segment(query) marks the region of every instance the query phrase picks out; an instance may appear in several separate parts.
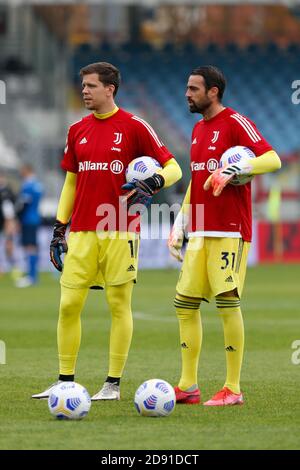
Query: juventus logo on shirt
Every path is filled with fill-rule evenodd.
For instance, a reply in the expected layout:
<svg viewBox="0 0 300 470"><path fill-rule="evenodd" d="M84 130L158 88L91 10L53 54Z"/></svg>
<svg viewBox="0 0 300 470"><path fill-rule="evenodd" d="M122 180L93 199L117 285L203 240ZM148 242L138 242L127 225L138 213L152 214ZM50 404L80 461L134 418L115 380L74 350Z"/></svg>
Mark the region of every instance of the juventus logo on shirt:
<svg viewBox="0 0 300 470"><path fill-rule="evenodd" d="M118 145L121 143L122 139L122 133L115 132L114 134L116 137L114 141L112 142Z"/></svg>
<svg viewBox="0 0 300 470"><path fill-rule="evenodd" d="M212 139L211 140L212 143L214 143L218 140L219 136L219 132L221 131L213 131L213 135L214 134Z"/></svg>

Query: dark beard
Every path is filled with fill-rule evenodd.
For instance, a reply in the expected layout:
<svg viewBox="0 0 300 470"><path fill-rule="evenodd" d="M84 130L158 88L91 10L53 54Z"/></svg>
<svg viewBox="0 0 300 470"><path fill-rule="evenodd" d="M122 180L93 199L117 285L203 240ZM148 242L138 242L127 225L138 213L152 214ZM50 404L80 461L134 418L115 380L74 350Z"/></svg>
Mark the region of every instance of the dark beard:
<svg viewBox="0 0 300 470"><path fill-rule="evenodd" d="M202 105L197 105L194 103L189 104L189 108L191 113L198 113L203 115L207 109L211 106L211 102L207 100L206 102L201 104Z"/></svg>

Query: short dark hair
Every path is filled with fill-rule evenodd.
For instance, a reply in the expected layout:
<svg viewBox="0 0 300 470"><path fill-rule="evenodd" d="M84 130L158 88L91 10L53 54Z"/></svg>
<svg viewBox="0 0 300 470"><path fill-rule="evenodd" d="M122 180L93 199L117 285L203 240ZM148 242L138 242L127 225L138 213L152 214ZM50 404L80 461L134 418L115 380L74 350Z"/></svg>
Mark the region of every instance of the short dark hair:
<svg viewBox="0 0 300 470"><path fill-rule="evenodd" d="M121 75L119 70L113 65L109 63L105 62L96 62L98 63L93 63L81 68L80 73L81 79L85 75L96 73L98 74L99 80L101 82L105 85L114 85L115 89L113 95L115 97L117 93L121 80Z"/></svg>
<svg viewBox="0 0 300 470"><path fill-rule="evenodd" d="M208 65L206 66L201 66L194 69L191 73L191 75L201 75L204 79L206 91L207 91L213 87L217 87L219 91L218 96L221 102L225 89L226 85L226 80L223 72L214 66Z"/></svg>

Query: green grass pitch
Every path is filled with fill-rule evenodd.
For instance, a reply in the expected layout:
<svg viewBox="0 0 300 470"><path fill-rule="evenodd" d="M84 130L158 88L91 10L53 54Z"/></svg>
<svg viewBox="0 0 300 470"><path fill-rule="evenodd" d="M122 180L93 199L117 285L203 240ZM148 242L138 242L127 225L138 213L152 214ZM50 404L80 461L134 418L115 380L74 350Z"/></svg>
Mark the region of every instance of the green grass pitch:
<svg viewBox="0 0 300 470"><path fill-rule="evenodd" d="M245 322L246 342L242 381L245 398L245 406L214 409L201 406L177 406L173 414L167 418L145 418L138 416L133 404L134 391L144 380L157 377L176 385L180 370L180 353L177 322L172 304L177 276L177 271L145 271L139 273L139 281L134 291L133 307L134 315L134 337L122 384L120 402L93 403L88 417L78 422L57 421L50 416L46 401L31 400L30 395L41 390L57 378L56 339L56 328L59 293L59 280L50 274L43 275L39 287L16 290L7 276L0 278L0 339L6 343L7 363L0 366L1 399L0 404L0 449L96 449L100 450L135 449L295 449L299 448L300 404L299 396L300 366L292 363L292 342L300 338L299 299L300 265L282 266L249 267L242 304ZM77 367L76 380L87 387L92 395L102 384L107 372L109 316L103 293L91 290L83 315L83 336ZM225 358L221 322L217 317L215 305L211 303L202 307L204 338L199 371L199 381L204 401L222 387L225 375Z"/></svg>

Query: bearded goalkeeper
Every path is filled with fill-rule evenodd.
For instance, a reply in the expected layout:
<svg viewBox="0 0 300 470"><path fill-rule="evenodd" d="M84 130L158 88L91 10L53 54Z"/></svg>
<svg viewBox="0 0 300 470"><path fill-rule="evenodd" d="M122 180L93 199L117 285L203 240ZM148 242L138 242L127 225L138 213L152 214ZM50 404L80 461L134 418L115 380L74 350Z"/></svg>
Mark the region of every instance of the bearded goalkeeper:
<svg viewBox="0 0 300 470"><path fill-rule="evenodd" d="M175 390L177 403L194 404L200 403L200 392L198 384L198 364L202 341L202 328L200 312L200 303L215 298L217 310L223 325L227 372L224 386L203 405L210 406L221 406L242 404L244 400L240 387L240 376L244 347L244 325L240 306L247 264L247 257L252 235L251 196L251 182L241 187L228 184L235 175L260 174L278 170L281 165L279 157L258 130L254 123L244 116L222 104L222 99L225 88L225 79L223 73L214 66L204 66L196 69L190 75L187 86L186 96L191 113L200 113L203 117L194 127L191 142L191 182L186 195L183 206L175 222L169 241L170 252L178 259L182 260L181 249L184 233L188 232L189 240L176 291L175 306L179 322L182 363L181 378ZM256 156L243 164L239 163L218 169L219 162L222 155L228 148L239 145L250 148Z"/></svg>

